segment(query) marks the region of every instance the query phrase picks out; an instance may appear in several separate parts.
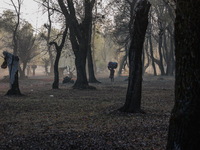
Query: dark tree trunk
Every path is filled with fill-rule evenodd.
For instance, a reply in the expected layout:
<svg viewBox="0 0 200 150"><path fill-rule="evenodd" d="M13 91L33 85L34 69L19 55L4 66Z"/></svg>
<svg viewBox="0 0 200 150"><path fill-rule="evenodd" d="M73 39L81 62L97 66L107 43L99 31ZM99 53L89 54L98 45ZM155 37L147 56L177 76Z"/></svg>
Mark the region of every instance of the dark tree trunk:
<svg viewBox="0 0 200 150"><path fill-rule="evenodd" d="M86 72L86 60L88 52L88 47L90 46L91 48L91 42L90 37L92 25L92 11L95 1L96 0L84 0L84 17L83 21L79 24L77 19L73 1L67 0L68 8L68 10L66 7L63 1L58 1L59 4L62 11L65 16L66 22L70 23L69 24L70 32L70 39L75 56L75 63L77 74L77 79L73 87L73 88L82 89L91 88L88 84L88 82Z"/></svg>
<svg viewBox="0 0 200 150"><path fill-rule="evenodd" d="M167 45L167 38L168 40L168 41L172 42L174 41L170 41L172 37L171 36L170 37L168 32L167 32L166 31L164 34L164 48L165 54L164 52L165 56L165 60L167 65L166 71L166 75L172 76L173 74L174 67L173 63L174 55L173 51L174 51L173 47L168 48ZM167 34L168 33L168 37Z"/></svg>
<svg viewBox="0 0 200 150"><path fill-rule="evenodd" d="M92 34L91 40L91 44L92 58L94 61L93 62L93 66L94 74L96 74L97 68L96 68L95 53L95 42L96 28L96 22L92 23L94 24L93 25L92 30L91 36ZM95 19L94 20L96 21L97 19L98 14L97 13L97 2L96 0L94 5L95 7Z"/></svg>
<svg viewBox="0 0 200 150"><path fill-rule="evenodd" d="M169 50L167 46L167 32L165 30L163 34L163 57L164 57L164 60L168 66L168 61L169 61ZM166 71L166 72L168 72ZM168 74L166 73L166 74Z"/></svg>
<svg viewBox="0 0 200 150"><path fill-rule="evenodd" d="M14 7L15 7L16 12L17 16L17 20L14 31L13 32L13 42L12 40L13 44L13 55L16 56L17 56L18 50L18 45L17 36L20 23L20 16L21 12L20 14L21 9L21 5L18 1L18 10L17 10L15 5L12 1Z"/></svg>
<svg viewBox="0 0 200 150"><path fill-rule="evenodd" d="M153 47L152 43L151 34L149 38L150 50L150 55L151 53L150 57L151 56L153 71L154 71L154 76L158 76L157 75L155 64L155 60L153 54Z"/></svg>
<svg viewBox="0 0 200 150"><path fill-rule="evenodd" d="M200 19L200 11L199 7L200 5L200 1L193 0L189 1L181 0L177 0L177 6L175 24L175 49L176 65L175 88L175 104L171 114L168 136L167 150L195 150L200 149L200 100L199 96L200 86L200 48L200 37L199 39L200 31Z"/></svg>
<svg viewBox="0 0 200 150"><path fill-rule="evenodd" d="M166 65L166 75L169 75L171 68L170 60L171 62L170 53L170 49L168 49L167 44L167 33L165 30L164 35L163 41L164 49L164 56L167 67Z"/></svg>
<svg viewBox="0 0 200 150"><path fill-rule="evenodd" d="M74 55L76 56L75 60L75 64L77 73L77 79L73 87L74 88L80 89L84 89L89 87L86 73L86 63L87 51L87 47L84 46L86 46L85 42L87 41L80 43L79 48L78 54Z"/></svg>
<svg viewBox="0 0 200 150"><path fill-rule="evenodd" d="M88 52L87 57L88 63L88 67L89 81L91 83L100 83L96 78L94 72L93 60L92 57L91 44L88 44ZM91 21L90 31L89 35L90 35L88 40L90 40L87 42L91 43L92 28L92 23Z"/></svg>
<svg viewBox="0 0 200 150"><path fill-rule="evenodd" d="M169 71L169 75L173 75L174 74L175 66L175 62L174 49L174 35L170 34L170 55L171 61L170 62L171 68L170 69L172 70Z"/></svg>
<svg viewBox="0 0 200 150"><path fill-rule="evenodd" d="M149 42L150 56L151 61L153 69L154 75L155 76L157 76L156 68L155 63L154 54L153 50L152 37L152 28L153 24L152 26L153 21L151 20L153 20L152 17L152 9L150 9L150 14L149 21L151 24L149 26L149 31L148 29L149 35L148 40Z"/></svg>
<svg viewBox="0 0 200 150"><path fill-rule="evenodd" d="M142 112L141 107L141 100L142 80L142 52L146 31L148 24L148 14L151 4L146 0L142 0L140 1L139 1L136 7L136 14L133 28L132 39L129 52L129 80L126 98L126 101L123 107L119 109L120 111L124 112L135 113Z"/></svg>
<svg viewBox="0 0 200 150"><path fill-rule="evenodd" d="M125 49L125 54L120 64L119 70L118 73L119 77L122 73L122 69L125 68L126 63L128 56L128 46L127 45L129 44L126 44Z"/></svg>
<svg viewBox="0 0 200 150"><path fill-rule="evenodd" d="M87 58L88 60L88 66L89 80L90 83L102 83L98 81L95 76L94 71L93 61L91 52L91 48L89 46Z"/></svg>
<svg viewBox="0 0 200 150"><path fill-rule="evenodd" d="M59 89L59 73L58 66L61 54L61 49L57 48L59 49L56 49L57 53L56 52L56 56L54 64L54 81L52 85L52 89Z"/></svg>
<svg viewBox="0 0 200 150"><path fill-rule="evenodd" d="M164 67L163 63L163 59L162 48L163 43L162 45L162 43L163 31L164 33L163 29L160 29L159 34L159 44L158 42L159 46L159 50L158 48L159 52L159 56L160 58L159 62L159 66L161 73L161 75L165 75Z"/></svg>
<svg viewBox="0 0 200 150"><path fill-rule="evenodd" d="M22 95L19 88L18 75L18 70L15 74L15 77L14 82L11 86L11 87L6 94L6 95L10 96L13 95L17 95L21 96Z"/></svg>
<svg viewBox="0 0 200 150"><path fill-rule="evenodd" d="M56 50L56 58L54 64L54 81L52 85L52 89L59 89L59 71L58 67L61 54L62 50L64 46L65 40L67 35L68 27L69 27L67 23L66 24L65 31L63 32L62 41L60 45L58 46L59 45L55 42L50 42L49 45L53 45L54 43Z"/></svg>
<svg viewBox="0 0 200 150"><path fill-rule="evenodd" d="M148 39L145 40L147 40L145 46L145 48L143 48L142 59L142 64L143 68L142 75L144 75L146 70L148 67L150 63L148 55ZM145 66L145 58L147 59L147 63ZM145 57L145 53L146 53L146 57Z"/></svg>

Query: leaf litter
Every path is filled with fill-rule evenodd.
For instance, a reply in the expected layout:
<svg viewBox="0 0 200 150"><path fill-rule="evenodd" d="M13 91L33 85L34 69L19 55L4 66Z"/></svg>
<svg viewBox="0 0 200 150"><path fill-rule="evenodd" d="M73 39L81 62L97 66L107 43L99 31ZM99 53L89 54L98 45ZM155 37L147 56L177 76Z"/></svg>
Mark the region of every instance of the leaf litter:
<svg viewBox="0 0 200 150"><path fill-rule="evenodd" d="M145 76L143 81L142 102L142 109L147 113L143 114L134 114L120 113L117 109L124 105L126 95L127 85L123 77L115 79L115 84L111 85L109 79L100 79L101 84L90 84L97 88L97 90L76 90L72 89L72 84L68 85L60 85L60 90L51 90L50 83L46 83L47 81L27 79L29 80L20 81L21 90L25 96L19 97L10 97L4 96L6 89L0 92L0 149L86 149L119 149L142 150L161 150L166 148L167 136L170 113L173 106L174 98L174 79L169 77L163 78L165 80L158 80L159 77ZM29 83L33 84L29 88Z"/></svg>

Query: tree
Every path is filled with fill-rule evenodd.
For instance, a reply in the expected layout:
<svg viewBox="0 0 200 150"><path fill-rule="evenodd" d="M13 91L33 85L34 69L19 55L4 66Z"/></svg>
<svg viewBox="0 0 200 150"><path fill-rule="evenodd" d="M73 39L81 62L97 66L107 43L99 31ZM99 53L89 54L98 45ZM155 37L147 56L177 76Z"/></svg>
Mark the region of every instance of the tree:
<svg viewBox="0 0 200 150"><path fill-rule="evenodd" d="M157 75L155 64L154 56L153 53L154 55L153 50L152 40L151 36L153 35L149 34L148 38L149 44L150 49L149 47L150 51L150 56L151 60L154 73L154 76L158 76ZM149 28L149 33L153 33L151 31L152 26L150 23ZM151 16L149 20L150 20L151 23Z"/></svg>
<svg viewBox="0 0 200 150"><path fill-rule="evenodd" d="M136 10L135 18L132 35L132 39L129 51L129 80L127 92L126 97L126 101L123 107L119 109L120 111L124 112L135 113L142 112L141 107L141 100L142 80L142 55L143 45L148 24L148 14L151 4L146 0L140 0L136 5Z"/></svg>
<svg viewBox="0 0 200 150"><path fill-rule="evenodd" d="M18 47L17 37L19 25L20 25L20 15L21 11L20 13L21 9L21 6L23 2L23 0L17 0L17 2L18 6L16 6L13 0L11 0L13 6L15 10L17 18L17 20L15 24L15 26L13 32L13 54L16 55L17 55Z"/></svg>
<svg viewBox="0 0 200 150"><path fill-rule="evenodd" d="M52 87L54 89L58 89L59 87L59 74L58 67L59 61L63 47L64 47L65 41L67 34L68 28L68 24L67 26L66 24L65 29L62 36L62 40L59 46L56 41L55 43L54 41L49 43L51 45L55 45L56 51L56 56L54 64L54 81Z"/></svg>
<svg viewBox="0 0 200 150"><path fill-rule="evenodd" d="M174 20L174 14L173 7L169 4L163 1L159 1L151 0L152 5L152 9L150 11L149 24L147 38L149 42L149 51L151 64L153 68L154 74L155 75L157 75L158 71L157 72L156 67L155 62L159 68L161 75L173 75L174 62L174 58L173 37L173 26L170 26L173 24Z"/></svg>
<svg viewBox="0 0 200 150"><path fill-rule="evenodd" d="M49 45L51 38L52 27L52 23L51 16L53 15L53 11L50 6L50 2L53 2L50 0L43 0L42 3L42 4L46 10L48 15L48 23L45 23L44 26L47 30L47 35L43 34L41 34L41 36L44 40L45 39L47 46L47 51L49 55L50 69L50 73L48 74L52 75L53 73L54 64L53 63L54 58L52 52L51 45Z"/></svg>
<svg viewBox="0 0 200 150"><path fill-rule="evenodd" d="M5 10L5 12L4 10L0 18L0 24L1 32L4 32L4 36L2 36L1 40L4 44L3 45L4 48L8 48L13 49L12 41L13 37L12 35L14 27L15 27L15 18L16 20L14 13L9 10Z"/></svg>
<svg viewBox="0 0 200 150"><path fill-rule="evenodd" d="M92 83L102 83L96 79L94 71L94 65L93 61L94 53L94 38L96 37L93 37L93 42L92 39L92 31L93 33L94 31L93 36L95 36L95 29L96 31L95 27L96 29L95 22L93 26L92 27L92 22L91 20L91 24L90 31L91 29L89 36L89 40L90 44L88 46L88 55L87 53L88 66L89 82ZM97 2L96 0L95 7L95 11L97 11L97 6ZM92 45L93 47L93 57L92 54ZM96 13L95 15L97 15L97 12Z"/></svg>
<svg viewBox="0 0 200 150"><path fill-rule="evenodd" d="M69 24L70 35L70 39L75 56L75 62L77 74L77 79L73 87L74 88L82 89L89 88L88 82L86 74L86 59L88 52L88 48L91 47L91 41L90 34L91 36L92 18L92 11L95 1L96 0L85 0L83 1L84 11L84 16L81 22L77 19L76 13L74 5L74 2L70 0L67 0L67 4L68 8L66 7L64 2L58 0L59 5L64 15L66 20Z"/></svg>
<svg viewBox="0 0 200 150"><path fill-rule="evenodd" d="M200 101L199 97L200 85L200 68L199 70L200 62L200 49L199 51L200 43L200 37L199 39L200 31L200 11L199 7L200 5L200 1L193 0L189 1L181 0L176 0L176 8L175 31L175 50L176 64L175 87L175 104L171 114L168 136L167 150L191 150L200 149L200 120L199 116L200 112Z"/></svg>
<svg viewBox="0 0 200 150"><path fill-rule="evenodd" d="M89 81L91 83L102 83L96 79L94 72L94 67L93 63L92 54L91 46L89 46L88 49L88 53L87 57L88 63L88 67Z"/></svg>
<svg viewBox="0 0 200 150"><path fill-rule="evenodd" d="M29 62L38 54L36 53L37 47L35 41L36 39L33 34L33 29L30 23L26 22L28 21L21 20L19 25L17 31L15 31L16 21L16 17L13 12L12 12L8 10L6 11L4 11L0 20L0 26L4 31L8 33L8 36L5 35L2 40L5 46L6 47L12 49L13 49L14 52L13 53L18 56L20 60L19 63L19 68L20 78L26 77L25 76L25 70L28 62ZM13 42L13 33L14 31L16 35L14 39L15 40L17 41ZM17 43L18 44L13 44L13 43ZM21 65L22 63L22 67L21 69ZM12 40L9 39L11 38Z"/></svg>
<svg viewBox="0 0 200 150"><path fill-rule="evenodd" d="M33 30L31 24L25 21L22 27L22 28L19 29L17 38L18 46L18 52L17 54L20 60L20 63L22 63L22 67L23 68L19 67L20 78L26 77L25 76L25 70L27 66L27 63L31 61L34 57L38 55L37 51L37 47L36 42L35 44L36 39L33 34Z"/></svg>
<svg viewBox="0 0 200 150"><path fill-rule="evenodd" d="M127 60L129 51L128 47L130 46L131 38L131 33L133 28L134 14L135 14L134 7L137 1L135 0L131 1L127 0L121 0L117 1L114 1L115 8L116 6L117 8L117 13L115 16L115 29L113 33L114 38L116 42L120 45L119 52L125 52L124 56L123 56L122 60L119 65L119 70L118 75L121 75L122 71L122 70L127 64ZM121 51L121 49L124 49L124 51Z"/></svg>
<svg viewBox="0 0 200 150"><path fill-rule="evenodd" d="M54 63L54 81L52 85L52 89L58 89L59 87L59 72L58 67L61 54L63 48L65 44L65 41L67 36L69 25L66 19L65 21L64 28L65 28L62 34L61 41L59 45L58 42L59 41L56 41L61 34L60 33L58 34L57 35L56 39L55 39L50 42L50 35L52 31L52 23L51 16L53 15L54 11L59 12L57 13L62 14L60 10L58 8L56 4L51 0L44 0L42 4L47 10L48 14L48 18L49 24L44 24L45 28L47 28L48 32L46 37L43 33L42 36L46 41L48 45L48 52L50 57L51 67L53 63L52 59L53 60L51 49L51 46L54 45L56 50L56 55ZM52 71L52 69L51 68L50 71L50 75ZM46 59L43 59L43 60L47 62ZM51 7L50 5L51 3Z"/></svg>
<svg viewBox="0 0 200 150"><path fill-rule="evenodd" d="M14 13L8 10L9 11L5 11L5 12L2 19L3 19L2 22L3 20L1 27L2 27L8 32L12 34L12 46L11 44L13 51L13 53L16 57L18 50L18 43L17 39L18 35L18 31L20 26L20 18L21 10L21 6L23 2L23 0L17 0L17 6L13 0L10 0L12 4L11 4L14 8Z"/></svg>

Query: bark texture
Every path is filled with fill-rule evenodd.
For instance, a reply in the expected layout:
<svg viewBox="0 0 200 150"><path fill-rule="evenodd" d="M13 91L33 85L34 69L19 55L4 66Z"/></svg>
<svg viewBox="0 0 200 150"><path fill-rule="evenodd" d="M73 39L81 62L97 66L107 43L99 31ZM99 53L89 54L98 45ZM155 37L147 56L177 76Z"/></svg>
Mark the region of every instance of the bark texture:
<svg viewBox="0 0 200 150"><path fill-rule="evenodd" d="M142 80L142 55L143 45L148 24L148 14L151 4L146 0L140 0L136 5L136 14L132 35L132 39L129 52L129 65L130 63L129 70L129 80L126 98L126 101L123 107L119 109L120 111L124 112L135 113L142 112L141 107L141 100Z"/></svg>
<svg viewBox="0 0 200 150"><path fill-rule="evenodd" d="M92 24L92 11L95 1L96 0L84 0L84 17L81 23L80 24L77 18L76 19L76 14L74 5L73 1L67 0L68 10L66 7L63 1L58 1L59 4L62 11L65 16L66 22L70 23L69 24L70 34L70 39L75 56L75 63L77 74L77 79L73 87L73 88L80 89L93 88L88 85L88 82L86 72L86 60L88 52L88 48L91 47L91 37L90 39Z"/></svg>
<svg viewBox="0 0 200 150"><path fill-rule="evenodd" d="M199 97L200 85L200 37L199 39L200 31L200 11L199 7L200 5L200 1L193 0L189 1L181 0L177 0L177 4L175 24L175 55L176 59L175 92L175 104L171 114L168 136L167 150L193 150L200 149L200 99Z"/></svg>

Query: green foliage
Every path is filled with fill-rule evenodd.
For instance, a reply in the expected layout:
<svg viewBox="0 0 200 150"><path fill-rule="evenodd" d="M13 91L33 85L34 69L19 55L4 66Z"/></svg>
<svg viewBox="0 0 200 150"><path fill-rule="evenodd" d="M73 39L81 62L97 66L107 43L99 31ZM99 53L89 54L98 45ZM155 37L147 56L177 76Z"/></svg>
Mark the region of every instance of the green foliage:
<svg viewBox="0 0 200 150"><path fill-rule="evenodd" d="M35 57L37 55L36 50L37 50L37 46L35 45L35 41L36 39L34 35L34 31L31 24L26 21L22 20L21 19L19 27L16 34L17 46L17 55L18 55L20 59L20 63L22 63L26 66L27 63L31 61L31 59ZM5 11L4 11L0 18L0 28L1 30L4 34L4 36L2 36L2 41L1 39L2 44L2 48L14 49L13 48L13 33L15 29L16 23L16 17L13 12L9 11L11 10L7 10Z"/></svg>
<svg viewBox="0 0 200 150"><path fill-rule="evenodd" d="M37 50L37 46L35 44L35 40L36 40L33 34L33 30L31 24L30 24L27 22L25 22L25 23L21 29L19 30L18 35L18 40L19 46L18 44L19 48L18 46L19 51L18 52L18 56L19 56L21 61L26 63L31 61L31 59L37 55L36 50Z"/></svg>
<svg viewBox="0 0 200 150"><path fill-rule="evenodd" d="M3 13L1 17L0 18L0 28L6 31L7 32L12 33L12 32L14 29L16 21L15 18L16 20L14 13L9 10L5 10L7 11L3 11Z"/></svg>

